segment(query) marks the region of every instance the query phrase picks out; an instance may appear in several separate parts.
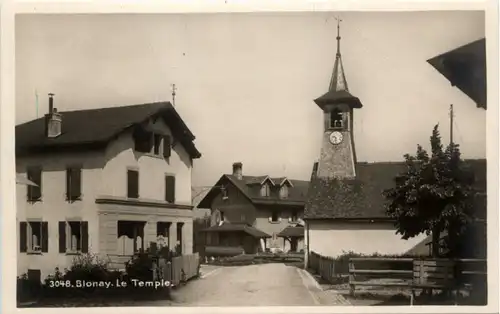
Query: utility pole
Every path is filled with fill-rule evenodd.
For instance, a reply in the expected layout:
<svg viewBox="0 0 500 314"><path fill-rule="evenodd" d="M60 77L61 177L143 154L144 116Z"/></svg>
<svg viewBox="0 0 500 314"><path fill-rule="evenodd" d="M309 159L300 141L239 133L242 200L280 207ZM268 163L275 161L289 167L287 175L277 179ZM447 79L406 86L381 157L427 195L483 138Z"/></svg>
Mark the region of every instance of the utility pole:
<svg viewBox="0 0 500 314"><path fill-rule="evenodd" d="M176 92L176 88L175 84L172 84L172 104L175 108L175 100Z"/></svg>
<svg viewBox="0 0 500 314"><path fill-rule="evenodd" d="M450 107L450 139L450 144L453 144L453 129L454 117L453 104L451 104Z"/></svg>

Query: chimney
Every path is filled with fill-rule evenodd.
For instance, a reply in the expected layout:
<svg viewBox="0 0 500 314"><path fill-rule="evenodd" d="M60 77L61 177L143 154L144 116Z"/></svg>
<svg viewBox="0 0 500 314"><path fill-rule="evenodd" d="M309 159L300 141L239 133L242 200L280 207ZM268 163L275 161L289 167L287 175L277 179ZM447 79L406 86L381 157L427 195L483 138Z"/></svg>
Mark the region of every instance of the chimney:
<svg viewBox="0 0 500 314"><path fill-rule="evenodd" d="M50 93L49 96L49 111L45 116L45 133L48 138L55 138L62 134L61 133L62 115L58 113L56 108L54 108L53 98L54 94Z"/></svg>
<svg viewBox="0 0 500 314"><path fill-rule="evenodd" d="M243 175L242 172L242 163L240 162L237 162L233 163L233 176L235 176L238 180L242 180Z"/></svg>

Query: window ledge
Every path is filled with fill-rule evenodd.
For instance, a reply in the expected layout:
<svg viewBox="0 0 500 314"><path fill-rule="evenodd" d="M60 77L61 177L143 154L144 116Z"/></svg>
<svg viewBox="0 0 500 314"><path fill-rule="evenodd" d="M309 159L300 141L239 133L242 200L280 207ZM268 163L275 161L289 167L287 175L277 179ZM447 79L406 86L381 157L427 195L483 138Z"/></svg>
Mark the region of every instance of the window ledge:
<svg viewBox="0 0 500 314"><path fill-rule="evenodd" d="M269 221L269 223L274 224L279 224L282 222L280 221Z"/></svg>
<svg viewBox="0 0 500 314"><path fill-rule="evenodd" d="M83 253L81 252L76 251L74 252L66 252L65 255L70 256L80 255Z"/></svg>
<svg viewBox="0 0 500 314"><path fill-rule="evenodd" d="M25 252L29 255L43 255L43 252Z"/></svg>
<svg viewBox="0 0 500 314"><path fill-rule="evenodd" d="M300 221L296 220L290 220L289 223L292 224L296 224Z"/></svg>

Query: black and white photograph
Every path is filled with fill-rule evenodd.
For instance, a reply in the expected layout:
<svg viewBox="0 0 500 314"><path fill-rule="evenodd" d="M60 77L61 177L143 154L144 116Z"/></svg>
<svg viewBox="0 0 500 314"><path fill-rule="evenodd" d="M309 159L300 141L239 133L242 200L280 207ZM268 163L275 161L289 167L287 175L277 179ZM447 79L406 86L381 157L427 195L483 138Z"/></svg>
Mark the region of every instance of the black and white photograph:
<svg viewBox="0 0 500 314"><path fill-rule="evenodd" d="M491 165L499 162L488 157L488 105L498 107L486 91L497 86L486 83L490 59L485 58L491 42L487 31L485 10L397 11L330 10L297 12L127 13L99 14L59 13L19 13L15 14L15 227L9 236L16 247L16 302L18 308L81 307L260 307L491 306L491 278L491 243L497 242L498 232L488 235L490 221L498 219L498 208L491 209L487 191L496 181L487 180Z"/></svg>

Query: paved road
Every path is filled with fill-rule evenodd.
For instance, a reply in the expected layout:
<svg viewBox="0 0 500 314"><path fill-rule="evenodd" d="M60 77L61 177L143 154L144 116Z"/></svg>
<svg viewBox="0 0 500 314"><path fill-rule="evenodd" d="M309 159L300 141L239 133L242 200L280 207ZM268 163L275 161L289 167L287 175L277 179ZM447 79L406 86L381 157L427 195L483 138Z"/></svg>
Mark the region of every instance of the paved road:
<svg viewBox="0 0 500 314"><path fill-rule="evenodd" d="M339 295L331 292L323 292L313 279L304 270L291 266L276 263L245 266L204 268L200 279L192 281L185 286L173 292L174 305L179 306L303 306L326 305L348 305L347 301Z"/></svg>

